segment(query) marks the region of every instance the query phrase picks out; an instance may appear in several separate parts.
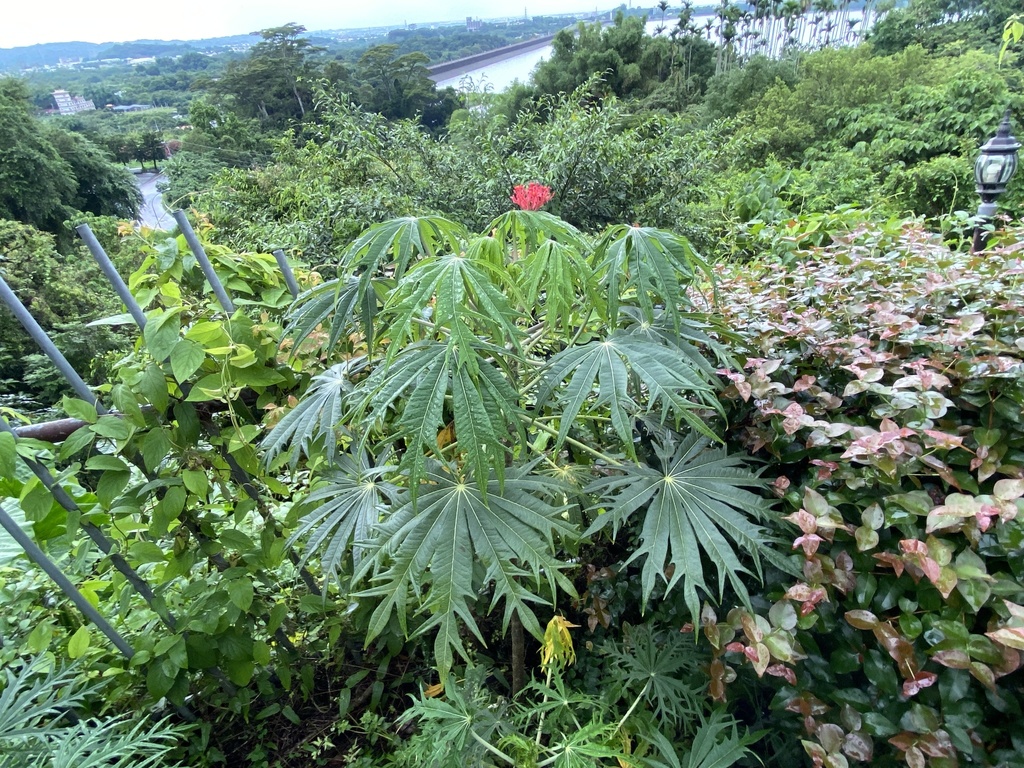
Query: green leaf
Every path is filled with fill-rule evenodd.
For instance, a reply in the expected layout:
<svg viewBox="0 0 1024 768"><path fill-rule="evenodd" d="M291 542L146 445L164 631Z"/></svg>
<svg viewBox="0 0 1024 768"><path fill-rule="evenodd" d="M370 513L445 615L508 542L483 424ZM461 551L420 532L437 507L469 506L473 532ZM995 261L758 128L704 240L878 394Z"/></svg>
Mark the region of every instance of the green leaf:
<svg viewBox="0 0 1024 768"><path fill-rule="evenodd" d="M341 422L343 396L352 389L351 377L363 371L366 366L366 358L359 357L333 366L313 378L309 388L300 402L285 415L263 440L261 446L264 451L264 461L268 464L290 445L292 449L291 466L295 469L302 454L311 455L311 447L318 441L322 440L328 463L333 463L337 446L335 428Z"/></svg>
<svg viewBox="0 0 1024 768"><path fill-rule="evenodd" d="M700 717L700 725L693 739L688 757L685 763L686 768L728 768L748 756L757 754L748 747L766 735L764 731L752 733L746 732L742 734L735 720L723 710L715 709L710 718Z"/></svg>
<svg viewBox="0 0 1024 768"><path fill-rule="evenodd" d="M74 659L80 658L87 650L90 644L90 633L87 627L84 625L78 628L69 640L67 650L69 658Z"/></svg>
<svg viewBox="0 0 1024 768"><path fill-rule="evenodd" d="M120 494L124 489L130 478L130 472L126 471L105 471L101 476L97 484L96 491L96 495L100 502L105 508L109 509L113 502Z"/></svg>
<svg viewBox="0 0 1024 768"><path fill-rule="evenodd" d="M179 314L182 310L181 306L155 314L148 318L143 333L143 338L150 353L156 361L161 362L167 359L175 345L179 342L180 326Z"/></svg>
<svg viewBox="0 0 1024 768"><path fill-rule="evenodd" d="M227 582L226 587L230 601L243 612L248 611L254 599L254 591L252 582L245 575L241 577Z"/></svg>
<svg viewBox="0 0 1024 768"><path fill-rule="evenodd" d="M154 536L161 536L165 534L169 526L180 514L183 509L186 498L186 490L180 485L168 487L163 497L158 503L153 513L150 528L150 534Z"/></svg>
<svg viewBox="0 0 1024 768"><path fill-rule="evenodd" d="M431 256L443 250L459 253L461 244L467 237L466 230L460 225L437 216L397 218L372 226L352 243L343 254L339 273L359 271L360 277L341 277L313 288L298 297L286 315L286 337L293 339L293 351L320 326L326 323L328 335L324 348L329 355L341 340L356 330L355 317L359 318L368 345L372 350L374 335L373 323L378 303L375 288L382 271L388 270L391 278L400 279L415 259L422 255Z"/></svg>
<svg viewBox="0 0 1024 768"><path fill-rule="evenodd" d="M351 550L352 562L356 567L360 563L363 545L370 539L371 531L380 521L390 506L386 501L395 498L398 488L380 478L396 468L388 466L372 467L365 452L358 452L354 455L344 454L324 479L325 483L316 487L301 503L304 514L300 524L287 542L288 547L309 535L301 560L302 566L315 553L319 554L321 567L329 577L337 577L347 554Z"/></svg>
<svg viewBox="0 0 1024 768"><path fill-rule="evenodd" d="M275 385L285 381L285 377L279 372L273 368L260 365L254 365L241 369L231 365L229 369L231 379L235 386L242 386L256 388L267 387Z"/></svg>
<svg viewBox="0 0 1024 768"><path fill-rule="evenodd" d="M146 469L154 473L167 456L173 446L164 429L158 427L150 430L140 442L140 450Z"/></svg>
<svg viewBox="0 0 1024 768"><path fill-rule="evenodd" d="M415 258L422 255L432 256L443 250L458 253L461 245L469 236L461 225L438 216L397 218L374 225L356 239L343 253L343 263L350 269L359 268L364 275L372 276L389 264L393 264L394 278L401 278Z"/></svg>
<svg viewBox="0 0 1024 768"><path fill-rule="evenodd" d="M198 381L194 385L186 398L186 402L201 402L220 399L224 397L224 384L222 372L204 376Z"/></svg>
<svg viewBox="0 0 1024 768"><path fill-rule="evenodd" d="M151 364L145 369L138 383L138 390L149 403L161 413L167 408L169 401L168 385L164 373L157 364Z"/></svg>
<svg viewBox="0 0 1024 768"><path fill-rule="evenodd" d="M660 405L665 415L685 422L706 436L717 439L695 411L710 410L721 412L721 407L706 371L693 365L686 357L667 345L643 340L632 334L616 332L605 340L567 349L554 356L547 365L536 398L536 409L540 410L550 405L557 395L562 402L554 412L559 415L560 423L556 449L561 445L580 413L608 408L612 425L625 451L633 457L633 421L642 412L653 412Z"/></svg>
<svg viewBox="0 0 1024 768"><path fill-rule="evenodd" d="M455 419L455 435L459 448L480 488L486 488L488 472L494 471L500 483L509 447L506 443L509 433L518 433L524 441L518 395L499 366L504 350L472 340L464 354L472 357L472 364L455 359L458 355L451 344L432 342L409 345L399 353L391 364L380 366L365 384L363 397L354 407L347 421L373 423L382 418L393 408L399 411L398 430L390 439L403 439L407 445L399 467L409 473L409 482L415 496L428 456L444 461L444 449L438 445L438 433L446 426L445 405L447 396L451 393Z"/></svg>
<svg viewBox="0 0 1024 768"><path fill-rule="evenodd" d="M170 691L176 680L177 674L172 673L165 669L165 664L158 663L149 665L146 678L147 682L147 689L150 695L156 700L162 698Z"/></svg>
<svg viewBox="0 0 1024 768"><path fill-rule="evenodd" d="M594 257L598 262L597 273L602 286L607 293L607 321L613 326L617 324L620 306L627 296L635 300L645 321L651 323L655 322L655 304L660 303L675 326L679 323L681 307L691 305L684 289L696 281L698 270L714 283L714 278L707 263L703 261L684 237L658 229L622 225L608 229L595 248Z"/></svg>
<svg viewBox="0 0 1024 768"><path fill-rule="evenodd" d="M185 382L202 365L206 358L206 353L203 347L195 342L184 339L175 345L170 354L170 362L173 375L179 383Z"/></svg>
<svg viewBox="0 0 1024 768"><path fill-rule="evenodd" d="M373 282L366 283L355 277L346 277L327 281L299 295L286 314L284 338L291 339L291 355L297 354L302 344L310 335L326 324L328 329L327 339L321 347L328 356L332 353L340 341L359 330L355 318L360 317L369 346L373 343L373 321L377 312L378 302Z"/></svg>
<svg viewBox="0 0 1024 768"><path fill-rule="evenodd" d="M258 665L265 666L270 663L271 657L270 647L264 640L258 640L254 642L253 651L253 659Z"/></svg>
<svg viewBox="0 0 1024 768"><path fill-rule="evenodd" d="M552 242L570 247L580 252L588 250L587 240L575 227L550 213L542 211L511 210L499 216L486 227L485 231L494 232L496 238L510 243L518 253L528 258L537 249L548 242Z"/></svg>
<svg viewBox="0 0 1024 768"><path fill-rule="evenodd" d="M134 428L128 423L118 416L114 415L105 415L100 417L96 423L91 426L91 430L97 435L119 441L124 441L131 437Z"/></svg>
<svg viewBox="0 0 1024 768"><path fill-rule="evenodd" d="M255 542L245 533L234 529L225 529L220 532L219 539L221 543L226 549L233 550L240 552L248 552L256 548Z"/></svg>
<svg viewBox="0 0 1024 768"><path fill-rule="evenodd" d="M78 419L92 424L96 422L98 418L97 410L94 404L79 399L63 396L61 404L62 410L71 418Z"/></svg>
<svg viewBox="0 0 1024 768"><path fill-rule="evenodd" d="M532 604L549 602L538 594L545 581L550 595L559 587L573 595L572 585L559 573L564 566L554 554L554 535L573 536L576 531L560 517L562 508L552 506L542 497L564 490L551 480L529 475L529 466L511 470L502 490L492 477L485 492L432 468L425 473L425 482L414 502L411 496L382 523L353 579L357 582L369 576L373 584L357 596L383 598L371 617L367 643L387 628L392 613L405 631L408 617L415 608L430 615L417 631L418 635L436 629L435 656L443 679L447 678L456 654L467 656L460 634L463 626L483 641L471 607L484 585L491 585L491 609L504 600L503 626L507 629L512 613L517 611L525 629L539 639L543 634Z"/></svg>
<svg viewBox="0 0 1024 768"><path fill-rule="evenodd" d="M415 338L414 325L424 318L424 311L432 308L431 322L438 328L448 328L462 360L468 351L456 336L468 330L470 338L475 333L499 345L511 344L519 348L522 331L516 324L518 313L512 309L507 296L495 284L495 268L483 262L474 261L460 254L425 259L414 266L399 283L386 302L383 312L393 319L383 334L390 340L389 359L411 338Z"/></svg>
<svg viewBox="0 0 1024 768"><path fill-rule="evenodd" d="M25 646L30 653L39 654L48 649L51 640L53 635L54 625L49 620L45 620L37 623L25 639Z"/></svg>
<svg viewBox="0 0 1024 768"><path fill-rule="evenodd" d="M225 664L225 668L229 678L235 685L242 686L248 685L252 678L254 671L254 663L252 659L228 659Z"/></svg>
<svg viewBox="0 0 1024 768"><path fill-rule="evenodd" d="M206 472L198 470L184 470L182 473L182 480L187 490L195 494L201 498L205 499L209 489L209 481Z"/></svg>
<svg viewBox="0 0 1024 768"><path fill-rule="evenodd" d="M607 509L592 523L587 536L612 525L614 536L621 525L631 522L633 514L642 511L637 545L627 562L644 558L641 580L644 601L648 601L658 581L664 582L666 593L680 584L694 620L700 618L698 589L708 594L704 560L705 556L716 569L720 600L727 582L745 604L750 600L741 576L749 572L737 555L734 544L752 558L759 570L762 555L782 565L782 558L772 552L767 534L757 523L767 517L768 505L762 498L744 488L761 486L761 481L744 467L740 459L728 456L723 448L712 448L707 440L693 433L675 446L665 446L659 451L665 470L659 471L646 465L624 464L620 474L598 479L586 491L601 494L600 507Z"/></svg>
<svg viewBox="0 0 1024 768"><path fill-rule="evenodd" d="M230 338L227 333L223 322L219 321L201 321L188 328L184 335L185 339L195 342L205 348L218 345L226 345L230 343Z"/></svg>
<svg viewBox="0 0 1024 768"><path fill-rule="evenodd" d="M91 445L95 438L95 434L88 424L76 430L65 439L61 446L59 455L61 460L65 460L89 445Z"/></svg>
<svg viewBox="0 0 1024 768"><path fill-rule="evenodd" d="M631 626L626 623L624 627L623 649L611 645L608 652L617 669L616 684L624 683L631 697L638 696L644 700L658 722L675 725L696 720L702 710L700 704L701 688L692 682L700 672L693 653L692 642L678 633L659 636L650 625Z"/></svg>
<svg viewBox="0 0 1024 768"><path fill-rule="evenodd" d="M517 263L516 270L525 292L523 297L524 309L530 313L542 314L547 325L553 329L563 329L571 325L573 312L596 308L600 314L603 297L599 294L593 270L578 248L547 239L539 248Z"/></svg>
<svg viewBox="0 0 1024 768"><path fill-rule="evenodd" d="M194 443L200 438L201 427L195 407L189 403L178 402L174 406L173 411L177 426L175 430L175 439L183 443Z"/></svg>
<svg viewBox="0 0 1024 768"><path fill-rule="evenodd" d="M14 478L16 474L17 461L16 438L9 432L0 432L0 477Z"/></svg>
<svg viewBox="0 0 1024 768"><path fill-rule="evenodd" d="M111 455L99 454L90 457L86 461L84 465L86 469L95 470L110 470L116 472L129 472L129 467L120 457Z"/></svg>

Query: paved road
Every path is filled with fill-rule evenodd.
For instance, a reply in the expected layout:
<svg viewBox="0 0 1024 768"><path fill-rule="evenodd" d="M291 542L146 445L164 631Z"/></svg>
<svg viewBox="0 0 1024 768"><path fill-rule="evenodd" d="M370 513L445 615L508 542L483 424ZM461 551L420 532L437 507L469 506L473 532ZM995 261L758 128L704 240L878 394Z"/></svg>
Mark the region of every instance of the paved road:
<svg viewBox="0 0 1024 768"><path fill-rule="evenodd" d="M168 229L174 227L174 221L163 204L161 195L157 187L158 183L165 178L162 174L149 172L136 175L136 182L143 196L143 200L140 207L138 221L145 226L156 229Z"/></svg>

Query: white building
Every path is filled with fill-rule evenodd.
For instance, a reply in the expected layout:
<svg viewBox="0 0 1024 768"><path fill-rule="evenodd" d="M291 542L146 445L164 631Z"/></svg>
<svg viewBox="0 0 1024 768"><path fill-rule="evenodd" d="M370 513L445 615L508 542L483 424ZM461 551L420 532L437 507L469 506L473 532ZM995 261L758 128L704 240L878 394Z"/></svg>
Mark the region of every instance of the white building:
<svg viewBox="0 0 1024 768"><path fill-rule="evenodd" d="M65 90L59 89L52 93L54 99L58 110L61 115L71 115L79 112L86 111L95 110L95 106L93 100L87 100L79 96L74 96Z"/></svg>

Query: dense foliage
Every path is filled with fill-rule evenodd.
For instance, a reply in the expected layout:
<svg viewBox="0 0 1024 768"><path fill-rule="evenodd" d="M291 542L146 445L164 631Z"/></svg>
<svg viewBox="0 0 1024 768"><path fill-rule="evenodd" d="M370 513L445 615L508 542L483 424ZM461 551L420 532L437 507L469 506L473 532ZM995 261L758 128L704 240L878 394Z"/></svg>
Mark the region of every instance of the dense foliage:
<svg viewBox="0 0 1024 768"><path fill-rule="evenodd" d="M77 212L132 217L139 202L139 194L129 174L109 161L101 149L80 136L43 125L31 113L27 99L27 91L14 79L0 80L0 218L23 222L55 234L62 232L63 222Z"/></svg>

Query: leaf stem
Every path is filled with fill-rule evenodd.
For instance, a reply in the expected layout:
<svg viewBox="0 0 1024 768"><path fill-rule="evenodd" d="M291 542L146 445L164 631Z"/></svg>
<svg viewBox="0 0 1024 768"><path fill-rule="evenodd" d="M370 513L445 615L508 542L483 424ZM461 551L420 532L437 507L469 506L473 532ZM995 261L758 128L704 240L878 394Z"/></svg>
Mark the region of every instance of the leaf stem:
<svg viewBox="0 0 1024 768"><path fill-rule="evenodd" d="M564 441L598 459L615 466L623 466L622 462L587 445L566 435ZM538 420L528 416L522 416L530 425L553 436L558 436L558 431Z"/></svg>
<svg viewBox="0 0 1024 768"><path fill-rule="evenodd" d="M548 700L547 690L550 689L553 667L553 665L549 663L546 673L545 692L541 703L546 704ZM543 725L546 717L546 710L540 713L535 740L535 743L539 746L541 742Z"/></svg>
<svg viewBox="0 0 1024 768"><path fill-rule="evenodd" d="M492 745L480 736L474 731L471 728L469 731L471 736L481 745L497 757L509 764L515 766L515 762L513 758L510 757Z"/></svg>
<svg viewBox="0 0 1024 768"><path fill-rule="evenodd" d="M617 734L621 729L626 721L630 717L646 694L651 684L651 679L648 679L646 684L617 725L612 735Z"/></svg>

